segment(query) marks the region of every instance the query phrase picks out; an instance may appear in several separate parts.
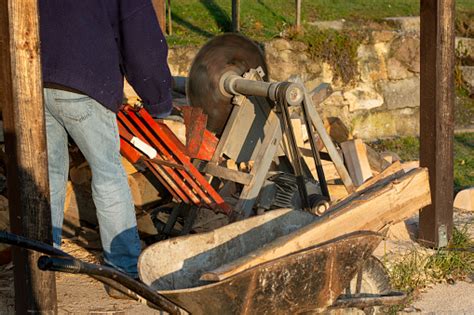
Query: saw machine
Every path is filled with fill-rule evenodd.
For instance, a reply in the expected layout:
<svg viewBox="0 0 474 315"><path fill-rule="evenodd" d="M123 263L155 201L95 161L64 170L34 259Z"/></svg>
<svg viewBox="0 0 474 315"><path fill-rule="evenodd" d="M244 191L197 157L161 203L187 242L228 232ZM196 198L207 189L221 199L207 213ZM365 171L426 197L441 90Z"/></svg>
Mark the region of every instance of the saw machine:
<svg viewBox="0 0 474 315"><path fill-rule="evenodd" d="M328 155L333 162L348 192L352 192L354 188L350 177L337 150L326 131L309 94L298 77L291 78L288 82L269 82L269 74L263 53L257 45L242 35L226 34L211 39L200 51L193 62L186 84L186 95L190 106L181 106L186 126L186 145L182 144L165 124L153 121L142 108L138 110L128 107L118 115L123 154L134 163L142 159L169 191L178 205L171 212L169 219L161 228L162 234L169 235L188 233L196 214L196 209L203 206L231 215L234 220L251 216L256 209L264 210L287 207L302 209L318 215L327 209L330 198L321 163L318 141L326 147ZM300 112L308 133L318 178L313 177L300 153L290 117L295 108ZM188 218L183 229L180 233L172 230L178 217ZM246 165L245 170L229 166L229 160L238 165Z"/></svg>

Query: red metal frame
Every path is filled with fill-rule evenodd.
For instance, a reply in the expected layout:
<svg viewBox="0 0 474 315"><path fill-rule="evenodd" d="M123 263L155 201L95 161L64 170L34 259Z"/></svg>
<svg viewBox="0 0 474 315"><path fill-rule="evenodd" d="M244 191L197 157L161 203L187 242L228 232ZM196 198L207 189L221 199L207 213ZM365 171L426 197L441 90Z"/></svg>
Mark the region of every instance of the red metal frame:
<svg viewBox="0 0 474 315"><path fill-rule="evenodd" d="M210 161L212 158L218 143L218 139L209 131L206 129L207 121L207 115L203 113L202 108L187 106L182 108L186 130L186 137L187 141L186 146L188 156L202 160Z"/></svg>
<svg viewBox="0 0 474 315"><path fill-rule="evenodd" d="M154 120L144 108L136 110L126 105L118 114L119 131L121 135L121 154L134 164L142 158L153 173L178 201L199 206L206 205L217 211L230 214L232 209L215 190L193 164L188 153L189 147L185 147L170 129L163 123ZM217 140L206 130L202 129L203 116L198 115L198 130L191 132L192 136L198 132L197 140L187 141L193 145L194 158L199 156L199 151L205 157L212 154ZM155 149L158 153L156 158L179 165L183 165L183 169L179 169L154 163L129 142L130 133ZM204 150L200 150L198 144L199 140L206 145ZM205 137L206 131L210 134Z"/></svg>

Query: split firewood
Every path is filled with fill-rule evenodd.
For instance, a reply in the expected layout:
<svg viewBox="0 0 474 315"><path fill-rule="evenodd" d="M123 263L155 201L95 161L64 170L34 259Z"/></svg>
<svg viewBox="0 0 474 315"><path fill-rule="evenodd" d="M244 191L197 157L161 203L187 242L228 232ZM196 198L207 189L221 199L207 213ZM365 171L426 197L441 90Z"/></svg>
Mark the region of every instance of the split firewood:
<svg viewBox="0 0 474 315"><path fill-rule="evenodd" d="M123 156L121 159L122 164L127 175L130 175L135 173L138 172L137 168L125 158Z"/></svg>
<svg viewBox="0 0 474 315"><path fill-rule="evenodd" d="M80 185L86 184L91 182L92 177L92 173L89 165L87 161L77 166L72 167L70 170L69 176L73 184Z"/></svg>
<svg viewBox="0 0 474 315"><path fill-rule="evenodd" d="M456 196L454 202L454 207L462 210L469 211L474 211L474 187L473 187L466 189L459 192Z"/></svg>
<svg viewBox="0 0 474 315"><path fill-rule="evenodd" d="M408 161L401 164L401 165L404 171L407 172L415 168L421 167L419 161Z"/></svg>
<svg viewBox="0 0 474 315"><path fill-rule="evenodd" d="M373 173L380 173L385 169L390 166L392 162L390 162L386 160L376 151L368 145L366 145L367 156L369 161L370 167L371 168Z"/></svg>
<svg viewBox="0 0 474 315"><path fill-rule="evenodd" d="M247 162L243 162L239 163L239 169L241 172L250 173L253 168L254 165L254 161L249 161Z"/></svg>
<svg viewBox="0 0 474 315"><path fill-rule="evenodd" d="M127 100L129 99L136 98L138 94L137 93L133 88L128 82L125 78L124 80L124 96Z"/></svg>
<svg viewBox="0 0 474 315"><path fill-rule="evenodd" d="M381 180L389 177L395 174L399 175L403 173L406 173L402 167L402 166L398 160L397 162L393 163L379 174L371 178L358 187L357 187L356 191L361 191L368 188L376 183Z"/></svg>
<svg viewBox="0 0 474 315"><path fill-rule="evenodd" d="M373 176L367 155L367 150L365 145L359 138L354 140L348 141L341 143L341 146L348 171L355 185L358 186L362 185L365 181Z"/></svg>
<svg viewBox="0 0 474 315"><path fill-rule="evenodd" d="M229 168L227 169L238 171L238 167L236 161L235 161L231 159L225 161L225 167Z"/></svg>
<svg viewBox="0 0 474 315"><path fill-rule="evenodd" d="M138 172L128 176L128 181L131 191L132 196L134 203L137 208L142 208L157 202L161 200L160 192L153 186L143 173Z"/></svg>
<svg viewBox="0 0 474 315"><path fill-rule="evenodd" d="M326 119L324 119L324 122L325 128L332 139L334 141L338 143L340 143L348 141L352 139L353 139L353 137L350 131L340 118L336 117L329 117Z"/></svg>
<svg viewBox="0 0 474 315"><path fill-rule="evenodd" d="M186 145L186 127L184 123L180 121L170 120L162 120L163 123L167 125L170 130L174 133L183 145Z"/></svg>
<svg viewBox="0 0 474 315"><path fill-rule="evenodd" d="M318 105L328 98L333 92L333 90L330 84L327 83L323 83L319 85L309 93L312 99L314 105Z"/></svg>
<svg viewBox="0 0 474 315"><path fill-rule="evenodd" d="M383 151L385 152L380 153L380 156L390 164L401 160L399 156L396 153L388 151Z"/></svg>
<svg viewBox="0 0 474 315"><path fill-rule="evenodd" d="M348 196L348 193L344 185L340 184L334 184L328 183L328 187L329 193L331 197L331 203L334 203Z"/></svg>

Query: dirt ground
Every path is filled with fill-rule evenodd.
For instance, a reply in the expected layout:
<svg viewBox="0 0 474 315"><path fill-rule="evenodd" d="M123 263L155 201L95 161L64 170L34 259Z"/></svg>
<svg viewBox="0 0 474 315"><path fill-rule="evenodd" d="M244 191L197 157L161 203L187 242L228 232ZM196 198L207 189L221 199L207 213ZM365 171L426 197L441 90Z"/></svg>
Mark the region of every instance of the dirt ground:
<svg viewBox="0 0 474 315"><path fill-rule="evenodd" d="M152 315L153 314L163 314L135 301L111 299L105 291L102 283L87 276L60 273L56 273L57 296L58 302L58 314L105 314L109 315L134 314ZM14 314L13 266L11 264L6 266L0 267L0 315L7 314ZM98 263L100 255L98 251L89 251L66 239L62 249L74 256L88 262Z"/></svg>
<svg viewBox="0 0 474 315"><path fill-rule="evenodd" d="M105 292L102 284L86 276L56 273L58 301L59 314L160 314L160 312L153 310L138 302L127 300L117 300L109 298ZM410 306L405 309L401 314L437 314L441 315L474 314L474 277L452 284L441 283L425 289ZM0 314L14 314L13 268L11 264L0 268ZM394 257L413 246L417 246L414 242L395 231L390 239L383 242L375 253L376 256L385 255L389 257ZM63 247L65 251L80 259L90 262L98 262L100 255L100 251L86 250L70 240L65 240ZM455 217L455 224L460 227L467 223L471 225L470 231L474 238L474 213L456 212ZM415 217L408 222L408 226L412 229L416 227L417 218Z"/></svg>

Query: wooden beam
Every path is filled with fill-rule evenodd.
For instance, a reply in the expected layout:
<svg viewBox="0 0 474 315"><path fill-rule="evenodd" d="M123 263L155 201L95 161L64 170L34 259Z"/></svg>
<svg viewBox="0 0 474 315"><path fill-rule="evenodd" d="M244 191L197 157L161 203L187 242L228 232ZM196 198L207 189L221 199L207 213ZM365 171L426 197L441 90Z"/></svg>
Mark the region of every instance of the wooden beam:
<svg viewBox="0 0 474 315"><path fill-rule="evenodd" d="M450 238L453 224L453 140L454 120L453 116L454 100L454 12L454 0L421 0L420 14L421 18L421 54L420 77L421 85L420 128L420 166L428 167L430 174L430 185L432 193L432 204L420 211L420 230L419 237L426 245L436 247L445 246Z"/></svg>
<svg viewBox="0 0 474 315"><path fill-rule="evenodd" d="M171 4L171 0L168 0L167 3L167 20L168 24L167 25L168 35L172 35L172 17Z"/></svg>
<svg viewBox="0 0 474 315"><path fill-rule="evenodd" d="M421 208L429 204L431 200L428 181L428 170L420 168L408 173L390 176L381 180L372 186L360 192L355 193L332 207L318 220L288 235L281 237L261 248L216 269L203 274L200 279L210 281L220 281L250 268L304 249L315 244L319 244L356 231L369 231L380 232L392 224L399 222L409 217Z"/></svg>
<svg viewBox="0 0 474 315"><path fill-rule="evenodd" d="M240 32L240 0L232 0L232 31L235 32Z"/></svg>
<svg viewBox="0 0 474 315"><path fill-rule="evenodd" d="M6 150L7 154L8 192L11 230L15 233L50 244L52 240L48 174L48 159L46 147L42 84L39 48L38 14L37 1L25 0L0 0L0 99L4 105L3 114ZM14 248L13 253L16 314L39 313L57 313L55 277L54 273L40 271L37 267L38 253L22 249Z"/></svg>
<svg viewBox="0 0 474 315"><path fill-rule="evenodd" d="M301 29L301 0L295 0L296 7L295 22L295 27L297 32L299 32Z"/></svg>
<svg viewBox="0 0 474 315"><path fill-rule="evenodd" d="M165 33L166 35L166 0L152 0L153 5L158 19L159 24L164 35Z"/></svg>

